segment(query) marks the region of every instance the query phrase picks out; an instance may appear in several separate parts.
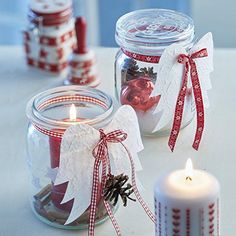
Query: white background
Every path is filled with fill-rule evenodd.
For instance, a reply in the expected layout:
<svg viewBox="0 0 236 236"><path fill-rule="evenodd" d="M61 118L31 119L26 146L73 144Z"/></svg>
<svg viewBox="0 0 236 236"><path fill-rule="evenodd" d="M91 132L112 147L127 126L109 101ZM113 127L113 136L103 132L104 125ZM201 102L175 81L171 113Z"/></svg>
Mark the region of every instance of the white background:
<svg viewBox="0 0 236 236"><path fill-rule="evenodd" d="M192 13L196 28L197 35L203 36L206 32L210 31L213 33L215 45L217 47L236 47L236 0L192 0Z"/></svg>

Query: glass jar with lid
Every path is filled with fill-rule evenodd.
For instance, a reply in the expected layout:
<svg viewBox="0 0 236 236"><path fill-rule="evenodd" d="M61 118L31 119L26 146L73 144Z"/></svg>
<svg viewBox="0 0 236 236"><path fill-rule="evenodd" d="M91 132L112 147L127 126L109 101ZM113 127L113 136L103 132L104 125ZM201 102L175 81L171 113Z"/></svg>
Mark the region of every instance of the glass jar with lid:
<svg viewBox="0 0 236 236"><path fill-rule="evenodd" d="M28 161L30 177L30 201L32 209L36 216L45 223L58 228L69 229L80 229L87 228L89 221L89 208L77 219L68 225L64 225L69 215L73 205L73 199L65 203L61 203L65 195L68 183L66 182L58 185L54 185L55 180L60 162L60 149L62 137L66 129L71 125L82 122L90 125L98 129L107 125L111 120L115 111L116 107L111 97L99 90L80 86L64 86L47 90L35 96L28 102L26 111L29 121L27 139L27 144ZM96 224L103 223L108 217L107 212L101 198L97 204ZM114 211L115 208L111 203L111 207Z"/></svg>
<svg viewBox="0 0 236 236"><path fill-rule="evenodd" d="M115 67L115 85L116 95L121 104L129 104L134 108L138 116L141 132L145 135L152 136L169 134L172 126L173 120L169 122L164 126L159 129L154 131L163 112L153 113L162 97L160 95L156 96L151 96L154 86L158 86L158 63L162 54L167 47L174 43L179 43L187 50L191 48L195 39L193 20L189 16L175 11L162 9L146 9L132 12L122 16L118 20L116 24L116 31L115 38L120 48L116 56ZM186 104L183 116L182 124L182 128L190 123L194 115L195 111L191 106L192 98L192 93L190 87L186 99ZM174 117L174 109L173 111L173 119Z"/></svg>
<svg viewBox="0 0 236 236"><path fill-rule="evenodd" d="M68 64L68 58L72 50L75 46L74 20L73 16L72 1L70 0L59 1L45 0L38 1L36 0L30 0L29 4L28 17L28 23L24 32L24 44L26 56L27 61L28 65L40 68L40 69L52 72L59 72L64 71Z"/></svg>

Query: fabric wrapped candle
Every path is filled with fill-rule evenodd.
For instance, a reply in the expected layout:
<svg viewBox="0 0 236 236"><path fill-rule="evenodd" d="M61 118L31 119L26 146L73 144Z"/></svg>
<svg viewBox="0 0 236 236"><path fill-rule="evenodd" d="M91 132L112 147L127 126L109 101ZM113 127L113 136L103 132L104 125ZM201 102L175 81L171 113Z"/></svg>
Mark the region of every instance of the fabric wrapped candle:
<svg viewBox="0 0 236 236"><path fill-rule="evenodd" d="M190 158L187 162L185 170L178 170L170 173L160 178L155 187L155 209L157 222L156 223L156 236L163 236L161 235L170 236L174 235L177 236L192 236L215 235L220 235L219 199L220 186L216 178L205 171L199 170L193 170Z"/></svg>

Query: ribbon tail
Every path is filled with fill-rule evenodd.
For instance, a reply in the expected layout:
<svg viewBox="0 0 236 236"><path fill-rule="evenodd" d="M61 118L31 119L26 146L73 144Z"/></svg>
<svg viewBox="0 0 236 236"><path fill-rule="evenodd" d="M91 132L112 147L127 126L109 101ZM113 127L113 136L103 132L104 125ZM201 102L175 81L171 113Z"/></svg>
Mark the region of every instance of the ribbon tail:
<svg viewBox="0 0 236 236"><path fill-rule="evenodd" d="M189 64L187 62L184 67L183 76L183 80L181 88L177 99L174 117L174 119L170 135L169 139L168 144L172 152L173 152L175 147L176 141L178 137L180 130L182 121L183 113L184 106L186 93L187 89L187 85L189 68Z"/></svg>
<svg viewBox="0 0 236 236"><path fill-rule="evenodd" d="M103 202L110 219L113 225L116 232L117 236L121 236L121 233L117 222L115 218L111 208L108 202L104 199ZM105 188L107 177L106 173L107 169L107 165L108 167L108 172L110 175L111 171L110 162L108 161L107 163L107 159L106 157L102 163L102 180L101 187L102 185L102 190ZM102 192L102 196L103 196L103 192Z"/></svg>
<svg viewBox="0 0 236 236"><path fill-rule="evenodd" d="M202 95L200 83L196 66L196 63L192 60L190 61L191 65L191 78L194 96L196 106L197 120L197 126L194 141L192 145L192 147L196 150L198 150L202 136L204 128L204 108Z"/></svg>
<svg viewBox="0 0 236 236"><path fill-rule="evenodd" d="M128 155L130 161L131 167L131 171L132 185L134 192L135 195L137 199L148 216L153 222L154 223L156 224L156 218L154 214L151 211L141 196L138 190L136 182L135 169L135 167L134 162L130 153L126 146L122 143L121 143L122 145L125 149Z"/></svg>
<svg viewBox="0 0 236 236"><path fill-rule="evenodd" d="M94 164L93 179L92 191L91 200L90 210L89 221L88 236L94 236L95 220L96 216L97 200L98 191L99 179L99 168L101 161L102 160L96 159Z"/></svg>
<svg viewBox="0 0 236 236"><path fill-rule="evenodd" d="M105 188L107 177L107 163L108 165L108 170L110 174L110 164L111 163L107 162L107 158L104 158L102 162L102 173L101 188L101 192L102 190L101 194L103 197L103 189Z"/></svg>
<svg viewBox="0 0 236 236"><path fill-rule="evenodd" d="M118 224L116 220L109 204L107 201L103 200L104 205L111 221L113 225L116 232L117 236L121 236L121 234Z"/></svg>

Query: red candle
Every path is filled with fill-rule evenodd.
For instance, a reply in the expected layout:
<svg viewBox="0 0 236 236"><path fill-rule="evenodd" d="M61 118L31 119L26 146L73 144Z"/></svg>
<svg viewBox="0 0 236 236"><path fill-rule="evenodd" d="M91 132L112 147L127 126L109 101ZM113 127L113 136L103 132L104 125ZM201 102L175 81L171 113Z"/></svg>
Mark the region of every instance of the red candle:
<svg viewBox="0 0 236 236"><path fill-rule="evenodd" d="M63 204L61 204L62 199L63 200L67 187L68 183L64 183L59 185L54 185L53 181L52 183L51 195L51 199L54 205L58 208L65 211L70 212L72 208L73 204L73 199ZM50 153L51 163L51 168L55 168L59 167L60 161L60 154L61 138L57 137L49 136ZM73 122L77 122L81 121L81 119L76 118L76 109L74 104L72 104L70 108L70 114L69 119L64 119L64 121ZM57 130L59 129L53 131L63 133L66 131L64 130ZM99 192L98 196L100 196L100 186L99 188ZM97 197L98 201L99 203L100 199L101 198Z"/></svg>
<svg viewBox="0 0 236 236"><path fill-rule="evenodd" d="M85 18L81 17L77 17L75 23L75 27L77 42L77 47L75 51L75 53L80 54L84 54L88 52L86 45L86 32L87 26Z"/></svg>
<svg viewBox="0 0 236 236"><path fill-rule="evenodd" d="M72 209L73 204L73 200L70 200L69 202L62 204L61 203L62 199L63 200L67 187L68 183L64 183L59 185L54 185L52 182L51 197L52 201L54 205L58 208L62 210L69 211ZM49 136L50 153L51 161L51 168L55 168L59 167L60 159L60 151L61 139L62 138ZM54 130L55 132L57 131L58 133L58 130Z"/></svg>

